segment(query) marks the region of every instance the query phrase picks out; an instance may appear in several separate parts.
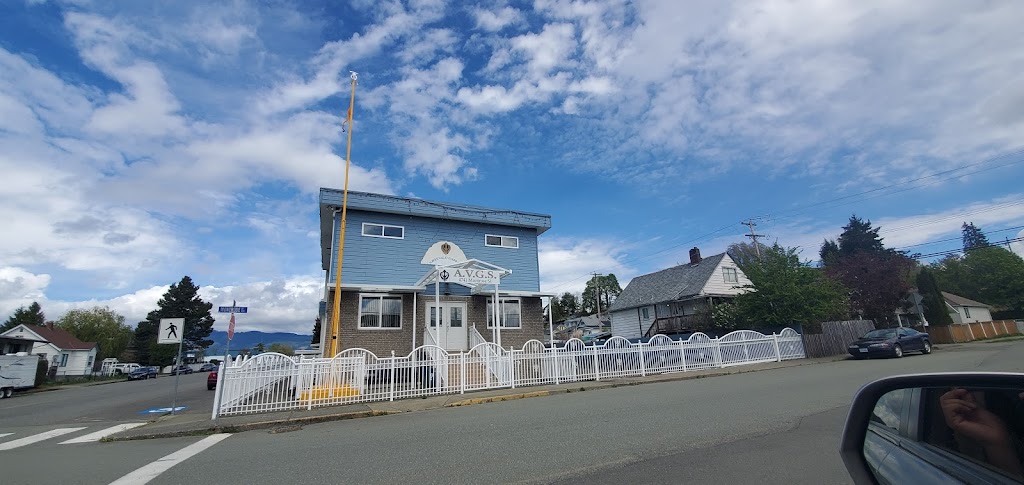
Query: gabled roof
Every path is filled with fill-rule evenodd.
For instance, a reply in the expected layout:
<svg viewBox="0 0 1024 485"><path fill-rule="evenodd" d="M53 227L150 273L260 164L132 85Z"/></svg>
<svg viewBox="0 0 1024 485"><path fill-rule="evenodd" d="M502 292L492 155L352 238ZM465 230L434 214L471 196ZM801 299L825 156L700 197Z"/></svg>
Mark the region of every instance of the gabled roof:
<svg viewBox="0 0 1024 485"><path fill-rule="evenodd" d="M941 293L948 304L952 306L969 307L979 307L991 309L992 306L982 303L957 295L942 291Z"/></svg>
<svg viewBox="0 0 1024 485"><path fill-rule="evenodd" d="M21 326L62 350L90 350L98 345L94 342L83 342L65 330L57 327L53 327L49 325L41 326L26 324ZM15 331L19 327L16 327L5 333L9 336L13 336Z"/></svg>
<svg viewBox="0 0 1024 485"><path fill-rule="evenodd" d="M653 273L633 278L612 305L609 311L616 311L682 299L686 297L699 294L726 254L722 253L704 258L697 264L684 264Z"/></svg>

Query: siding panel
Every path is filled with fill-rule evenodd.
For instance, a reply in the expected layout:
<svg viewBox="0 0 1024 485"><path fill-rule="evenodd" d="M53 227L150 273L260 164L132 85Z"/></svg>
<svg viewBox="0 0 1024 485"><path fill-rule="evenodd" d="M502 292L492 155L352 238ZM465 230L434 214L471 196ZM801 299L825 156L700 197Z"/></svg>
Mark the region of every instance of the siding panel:
<svg viewBox="0 0 1024 485"><path fill-rule="evenodd" d="M702 290L702 294L726 295L737 295L745 291L736 287L753 284L738 267L732 259L726 254L718 265L706 284ZM737 271L737 283L726 283L723 271L724 267L735 268Z"/></svg>

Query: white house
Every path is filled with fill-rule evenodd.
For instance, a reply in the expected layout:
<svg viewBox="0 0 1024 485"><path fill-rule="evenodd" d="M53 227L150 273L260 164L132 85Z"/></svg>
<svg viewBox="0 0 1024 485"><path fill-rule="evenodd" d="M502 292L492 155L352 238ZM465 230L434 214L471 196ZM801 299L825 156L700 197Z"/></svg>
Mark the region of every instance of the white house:
<svg viewBox="0 0 1024 485"><path fill-rule="evenodd" d="M98 352L98 345L94 342L83 342L65 330L55 327L51 323L43 326L21 324L5 332L0 336L21 339L33 340L34 342L30 353L41 356L49 361L52 367L56 367L56 377L90 375Z"/></svg>
<svg viewBox="0 0 1024 485"><path fill-rule="evenodd" d="M689 328L701 327L710 322L708 314L717 302L729 300L747 289L741 288L752 283L729 255L723 252L703 259L697 247L690 249L690 263L633 278L608 310L611 316L611 331L613 335L634 338L649 336L659 333L674 333Z"/></svg>
<svg viewBox="0 0 1024 485"><path fill-rule="evenodd" d="M941 292L944 298L951 318L955 324L964 324L978 322L987 322L992 321L990 306L964 297L946 292Z"/></svg>

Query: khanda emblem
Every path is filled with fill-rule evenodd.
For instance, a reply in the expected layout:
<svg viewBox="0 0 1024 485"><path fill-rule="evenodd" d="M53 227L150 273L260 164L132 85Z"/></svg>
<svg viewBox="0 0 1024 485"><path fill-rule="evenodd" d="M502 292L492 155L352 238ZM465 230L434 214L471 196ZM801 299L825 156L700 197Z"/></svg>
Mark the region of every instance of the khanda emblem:
<svg viewBox="0 0 1024 485"><path fill-rule="evenodd" d="M445 281L449 278L449 274L446 270L442 270L440 273L440 276L441 280Z"/></svg>

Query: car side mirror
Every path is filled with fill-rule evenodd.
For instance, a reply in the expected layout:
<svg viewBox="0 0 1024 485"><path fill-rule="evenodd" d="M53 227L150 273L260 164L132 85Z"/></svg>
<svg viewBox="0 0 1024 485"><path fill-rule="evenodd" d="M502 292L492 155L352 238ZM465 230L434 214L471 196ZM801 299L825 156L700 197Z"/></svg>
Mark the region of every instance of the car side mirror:
<svg viewBox="0 0 1024 485"><path fill-rule="evenodd" d="M859 484L896 483L1024 483L1024 375L1007 373L945 373L898 376L881 379L864 386L857 392L848 415L840 447L841 456L854 482Z"/></svg>

